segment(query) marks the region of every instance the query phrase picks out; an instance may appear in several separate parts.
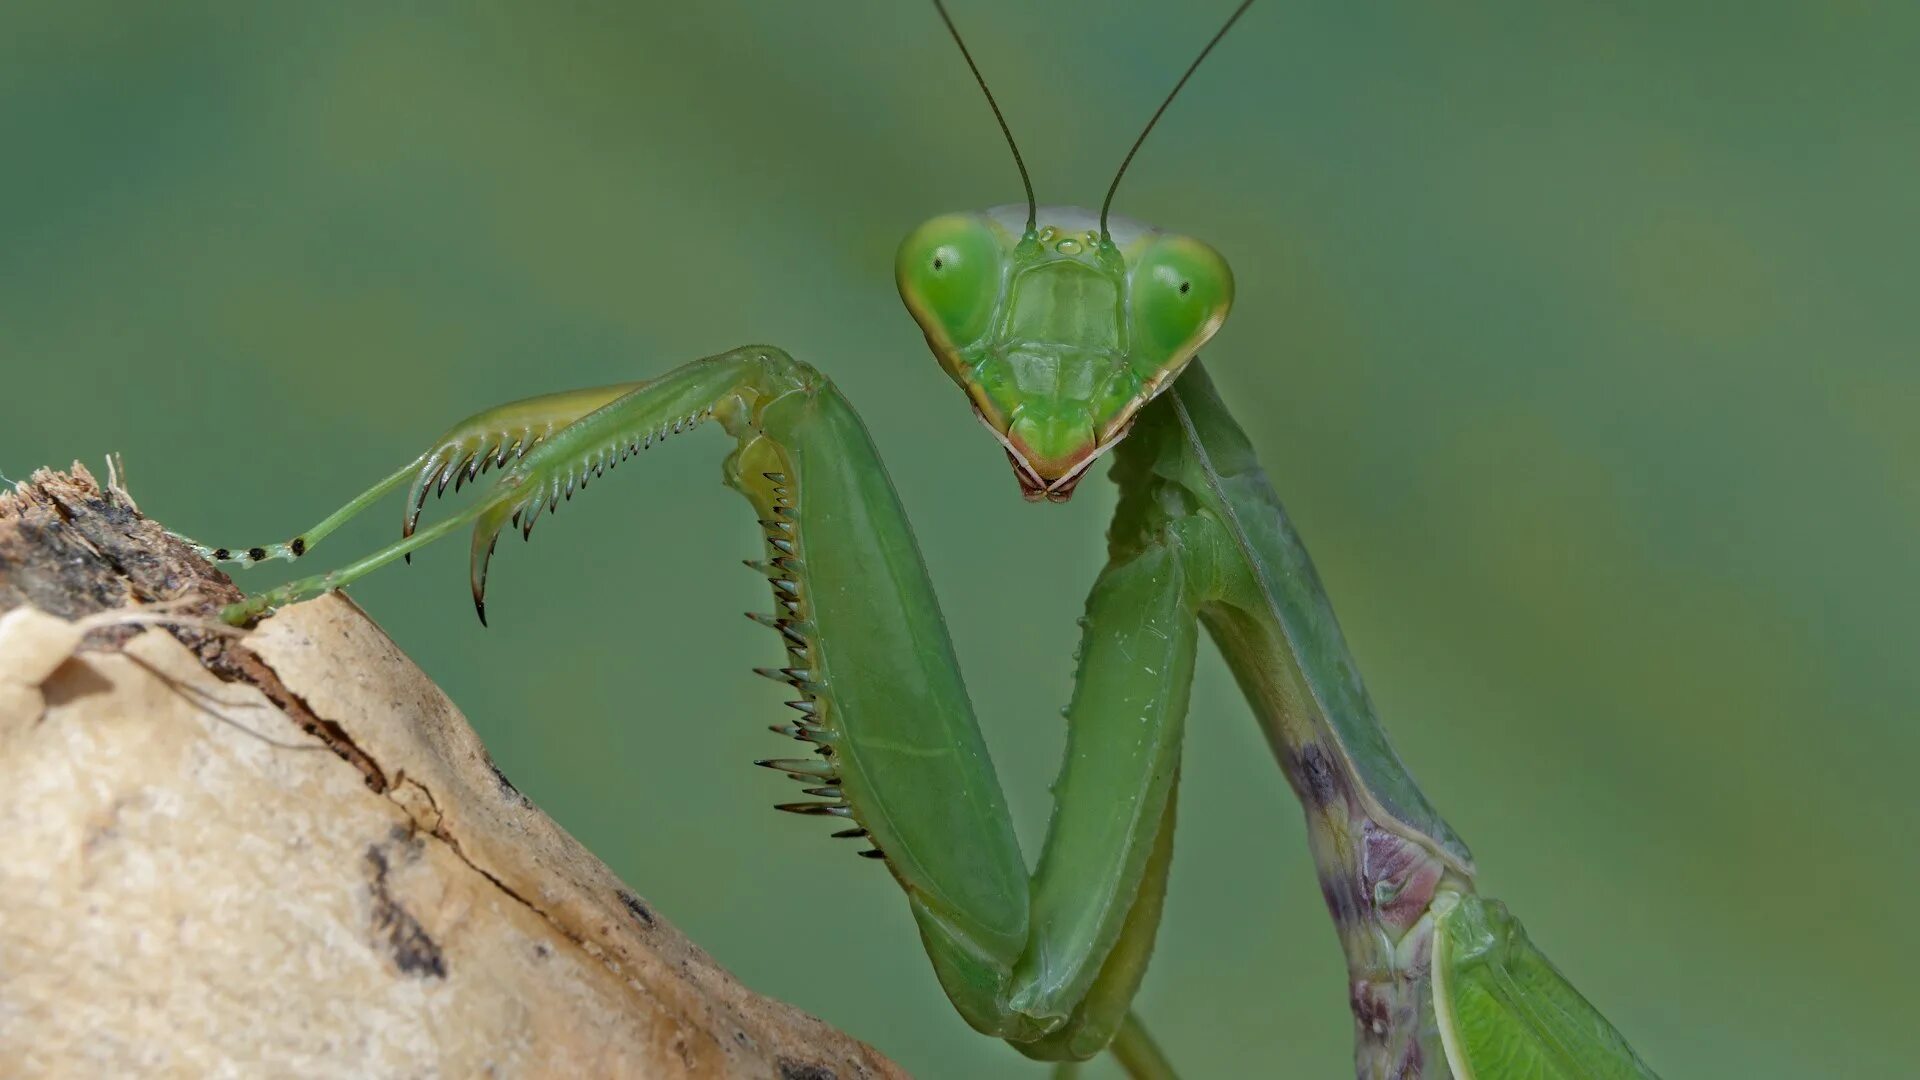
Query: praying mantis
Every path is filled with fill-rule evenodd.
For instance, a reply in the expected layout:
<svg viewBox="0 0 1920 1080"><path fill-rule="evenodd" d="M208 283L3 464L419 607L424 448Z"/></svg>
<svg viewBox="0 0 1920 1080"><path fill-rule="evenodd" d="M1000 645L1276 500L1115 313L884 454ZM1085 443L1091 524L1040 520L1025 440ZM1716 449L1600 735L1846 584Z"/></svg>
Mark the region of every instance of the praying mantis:
<svg viewBox="0 0 1920 1080"><path fill-rule="evenodd" d="M502 531L532 532L537 519L629 457L711 420L735 441L723 477L753 506L765 548L751 564L769 580L783 662L756 671L792 689L794 717L772 727L811 752L757 762L801 782L806 797L778 809L826 818L888 871L905 894L936 978L965 1023L1035 1059L1071 1065L1109 1050L1132 1077L1172 1077L1173 1069L1130 1008L1152 952L1171 863L1187 699L1202 627L1226 659L1306 816L1312 858L1348 964L1357 1076L1646 1077L1654 1074L1533 944L1502 904L1477 894L1471 853L1410 777L1380 724L1304 546L1198 357L1234 304L1235 283L1225 258L1202 241L1126 220L1109 212L1121 177L1160 115L1252 1L1242 2L1182 76L1125 157L1099 210L1039 205L1007 124L942 3L934 3L1005 133L1025 187L1025 203L932 218L908 234L896 254L895 281L932 354L1005 454L1028 502L1064 502L1104 458L1120 493L1103 567L1088 598L1052 818L1036 864L1023 856L910 525L876 448L851 404L823 372L771 345L736 348L642 381L543 395L488 409L454 425L418 456L314 526L281 544L201 551L240 566L303 558L345 521L405 487L402 539L346 566L264 591L222 613L235 624L349 583L448 534L470 528L470 586L482 622L490 560ZM421 528L426 499L493 471L498 480L461 511Z"/></svg>

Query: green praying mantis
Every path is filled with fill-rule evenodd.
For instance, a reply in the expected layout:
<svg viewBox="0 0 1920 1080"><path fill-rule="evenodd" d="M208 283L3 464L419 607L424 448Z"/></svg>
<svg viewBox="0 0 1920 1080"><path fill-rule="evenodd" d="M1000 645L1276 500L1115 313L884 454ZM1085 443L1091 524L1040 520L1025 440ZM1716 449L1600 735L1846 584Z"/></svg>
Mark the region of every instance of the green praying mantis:
<svg viewBox="0 0 1920 1080"><path fill-rule="evenodd" d="M248 565L303 557L346 520L406 485L402 540L337 570L264 591L222 613L234 624L343 585L469 525L471 591L483 623L489 560L504 529L530 534L538 518L634 453L711 420L735 441L723 475L756 511L775 613L755 617L779 635L785 661L757 671L792 688L794 717L773 727L812 752L757 762L799 780L807 797L778 809L827 818L886 868L905 893L937 980L968 1025L1065 1070L1108 1049L1134 1078L1174 1075L1130 1007L1153 951L1172 854L1184 721L1201 627L1221 650L1305 812L1312 857L1347 960L1360 1077L1652 1077L1652 1072L1532 943L1502 904L1477 894L1470 852L1419 789L1386 738L1305 549L1237 425L1197 359L1232 307L1235 281L1224 258L1205 243L1110 214L1119 180L1159 116L1252 1L1241 3L1180 79L1123 159L1099 211L1039 205L1006 121L941 1L934 4L990 104L1020 170L1025 203L933 218L909 233L896 254L897 288L936 358L1009 459L1026 500L1064 502L1103 456L1120 491L1105 564L1089 596L1051 822L1034 868L1023 857L907 516L859 415L825 374L769 345L710 355L650 380L533 397L481 412L453 426L418 457L289 542L243 549L202 548L211 559ZM426 499L494 471L494 485L447 520L419 529Z"/></svg>

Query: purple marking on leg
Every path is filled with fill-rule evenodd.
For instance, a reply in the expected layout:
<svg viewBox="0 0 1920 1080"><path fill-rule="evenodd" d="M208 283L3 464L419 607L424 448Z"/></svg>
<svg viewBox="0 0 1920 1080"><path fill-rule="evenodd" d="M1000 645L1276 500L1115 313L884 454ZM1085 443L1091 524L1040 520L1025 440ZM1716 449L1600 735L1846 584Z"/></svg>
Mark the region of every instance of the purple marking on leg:
<svg viewBox="0 0 1920 1080"><path fill-rule="evenodd" d="M1427 910L1443 871L1441 864L1426 849L1367 820L1363 827L1364 839L1361 874L1368 902L1388 924L1402 930L1411 927Z"/></svg>
<svg viewBox="0 0 1920 1080"><path fill-rule="evenodd" d="M1373 982L1366 980L1357 980L1350 983L1350 1006L1362 1039L1373 1042L1384 1042L1390 1031L1391 1007Z"/></svg>
<svg viewBox="0 0 1920 1080"><path fill-rule="evenodd" d="M1417 1039L1410 1039L1406 1044L1401 1058L1391 1075L1392 1080L1414 1080L1424 1075L1424 1055L1422 1043Z"/></svg>
<svg viewBox="0 0 1920 1080"><path fill-rule="evenodd" d="M1301 797L1312 807L1330 807L1340 800L1342 794L1339 774L1326 750L1317 744L1310 743L1300 748L1293 761L1294 768L1290 769Z"/></svg>

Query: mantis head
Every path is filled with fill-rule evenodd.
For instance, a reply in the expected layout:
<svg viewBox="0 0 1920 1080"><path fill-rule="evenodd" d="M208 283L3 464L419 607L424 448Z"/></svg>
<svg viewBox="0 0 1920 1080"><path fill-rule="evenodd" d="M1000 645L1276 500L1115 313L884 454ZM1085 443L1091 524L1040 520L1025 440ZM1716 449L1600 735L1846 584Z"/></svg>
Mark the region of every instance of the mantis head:
<svg viewBox="0 0 1920 1080"><path fill-rule="evenodd" d="M1225 260L1207 244L1112 216L1109 209L1126 168L1173 98L1253 1L1243 0L1183 74L1123 158L1097 214L1077 207L1037 207L1029 175L1006 120L943 3L933 0L1003 132L1025 188L1025 205L935 217L908 234L897 253L895 281L940 364L970 397L976 415L1005 448L1027 500L1065 502L1095 459L1124 439L1141 408L1168 387L1224 322L1233 298L1234 281Z"/></svg>
<svg viewBox="0 0 1920 1080"><path fill-rule="evenodd" d="M1065 501L1096 458L1124 438L1139 410L1166 388L1221 326L1233 299L1233 278L1224 259L1205 243L1110 216L1103 225L1093 212L1074 207L1046 207L1033 212L1040 224L1028 224L1028 205L936 217L911 232L898 250L895 280L940 365L970 397L976 415L1003 445L1028 500Z"/></svg>

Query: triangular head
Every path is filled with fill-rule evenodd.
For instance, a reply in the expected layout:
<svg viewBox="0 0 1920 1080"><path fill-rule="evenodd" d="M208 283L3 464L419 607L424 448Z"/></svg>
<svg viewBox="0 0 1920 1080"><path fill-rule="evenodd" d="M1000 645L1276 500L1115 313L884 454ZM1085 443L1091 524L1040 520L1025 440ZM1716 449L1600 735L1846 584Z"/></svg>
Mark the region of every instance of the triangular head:
<svg viewBox="0 0 1920 1080"><path fill-rule="evenodd" d="M943 368L967 393L979 418L1000 439L1028 500L1065 501L1096 458L1124 438L1140 409L1166 388L1221 326L1233 299L1233 277L1223 257L1203 242L1109 215L1104 233L1097 213L1076 207L1040 207L1036 212L1021 204L937 217L919 226L901 243L896 262L897 287Z"/></svg>

